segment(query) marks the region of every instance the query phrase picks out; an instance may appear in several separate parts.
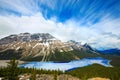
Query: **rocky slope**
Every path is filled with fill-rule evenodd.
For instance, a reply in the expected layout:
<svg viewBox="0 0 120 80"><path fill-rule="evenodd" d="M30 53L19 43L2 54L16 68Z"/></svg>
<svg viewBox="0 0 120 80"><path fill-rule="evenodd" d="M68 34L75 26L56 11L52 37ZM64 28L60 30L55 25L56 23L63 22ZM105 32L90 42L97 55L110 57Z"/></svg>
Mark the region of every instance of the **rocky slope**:
<svg viewBox="0 0 120 80"><path fill-rule="evenodd" d="M40 74L42 75L37 74L36 76L36 80L80 80L79 78L74 77L70 75L65 74L57 75L56 76L53 74L49 75L51 74ZM26 74L22 75L19 75L19 80L29 80L31 76L31 74ZM55 79L55 78L56 78L57 79Z"/></svg>
<svg viewBox="0 0 120 80"><path fill-rule="evenodd" d="M55 76L56 78L58 80L82 80L76 77L70 76L72 75L64 74L58 75L56 76L53 74L49 75L51 74L39 74L41 75L37 74L36 76L36 80L55 80ZM24 75L19 75L19 80L29 80L31 76L31 74L22 74ZM108 78L95 77L97 78L92 78L86 80L111 80Z"/></svg>
<svg viewBox="0 0 120 80"><path fill-rule="evenodd" d="M81 46L80 42L76 42L71 40L72 41L64 42L60 41L62 40L57 39L48 33L37 33L33 34L27 33L19 33L21 34L16 34L8 36L4 38L0 39L0 59L10 59L14 57L18 59L25 60L31 60L48 61L68 61L72 59L72 60L75 59L80 59L83 54L85 55L83 56L95 56L99 55L98 53L91 48L88 44L82 45Z"/></svg>

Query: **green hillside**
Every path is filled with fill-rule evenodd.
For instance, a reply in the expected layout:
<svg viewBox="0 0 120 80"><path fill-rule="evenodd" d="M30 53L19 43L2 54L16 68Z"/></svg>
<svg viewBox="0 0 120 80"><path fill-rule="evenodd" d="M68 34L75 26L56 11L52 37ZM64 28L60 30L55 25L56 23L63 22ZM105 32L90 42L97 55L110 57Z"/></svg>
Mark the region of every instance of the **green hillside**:
<svg viewBox="0 0 120 80"><path fill-rule="evenodd" d="M69 71L66 72L66 74L69 74L73 76L78 77L83 80L85 80L89 78L96 77L110 78L112 80L120 80L120 67L105 67L97 64L93 64L93 65L85 67L79 68Z"/></svg>

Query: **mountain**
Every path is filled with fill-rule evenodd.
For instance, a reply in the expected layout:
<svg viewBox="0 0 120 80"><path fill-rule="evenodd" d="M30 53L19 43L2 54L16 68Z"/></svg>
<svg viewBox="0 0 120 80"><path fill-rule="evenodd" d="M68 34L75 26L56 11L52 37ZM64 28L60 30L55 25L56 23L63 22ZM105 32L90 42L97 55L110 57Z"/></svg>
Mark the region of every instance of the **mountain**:
<svg viewBox="0 0 120 80"><path fill-rule="evenodd" d="M115 55L119 55L120 57L120 49L114 48L113 49L101 50L98 51L103 54Z"/></svg>
<svg viewBox="0 0 120 80"><path fill-rule="evenodd" d="M51 40L55 39L56 40L53 36L48 33L37 33L33 34L27 33L21 33L17 35L16 34L12 35L6 37L1 39L0 41L0 45L4 44L8 44L14 42L25 42L36 41L34 40L38 41L36 40L46 42L46 40Z"/></svg>
<svg viewBox="0 0 120 80"><path fill-rule="evenodd" d="M27 60L48 61L67 61L74 60L86 57L95 57L99 56L99 53L92 49L92 47L87 44L83 45L82 46L80 42L76 42L72 40L71 40L67 42L63 42L55 37L48 33L36 33L32 34L28 33L19 33L21 34L16 34L5 37L1 39L0 40L0 59L10 59L14 57L21 60Z"/></svg>

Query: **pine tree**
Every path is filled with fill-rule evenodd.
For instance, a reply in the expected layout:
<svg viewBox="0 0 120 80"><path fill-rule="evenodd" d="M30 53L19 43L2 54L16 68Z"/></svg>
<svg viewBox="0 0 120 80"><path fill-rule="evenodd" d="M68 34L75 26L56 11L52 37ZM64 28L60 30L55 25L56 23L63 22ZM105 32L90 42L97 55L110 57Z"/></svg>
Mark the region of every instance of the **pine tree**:
<svg viewBox="0 0 120 80"><path fill-rule="evenodd" d="M11 59L9 63L8 61L8 67L7 65L8 71L6 78L9 80L18 80L18 74L19 74L17 66L18 66L18 60L17 62L14 58L12 61Z"/></svg>
<svg viewBox="0 0 120 80"><path fill-rule="evenodd" d="M58 74L54 73L54 80L57 80L57 75Z"/></svg>
<svg viewBox="0 0 120 80"><path fill-rule="evenodd" d="M33 69L32 72L30 79L31 80L36 80L36 69Z"/></svg>

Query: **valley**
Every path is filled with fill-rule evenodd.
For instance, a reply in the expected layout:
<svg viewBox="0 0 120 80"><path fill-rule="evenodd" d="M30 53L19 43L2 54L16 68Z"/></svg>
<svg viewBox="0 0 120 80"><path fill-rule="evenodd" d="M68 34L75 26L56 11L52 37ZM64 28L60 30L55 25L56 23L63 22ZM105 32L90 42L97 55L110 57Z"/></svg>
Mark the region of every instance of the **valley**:
<svg viewBox="0 0 120 80"><path fill-rule="evenodd" d="M55 71L60 71L60 75L57 74L57 76L65 75L70 77L69 75L73 76L74 80L82 79L95 78L99 77L108 79L115 80L118 78L120 67L119 69L120 65L119 60L120 60L120 56L116 54L117 52L110 54L106 54L99 51L93 48L88 44L87 43L83 44L80 43L82 42L77 42L72 40L65 42L63 42L55 37L48 33L36 33L32 34L28 33L22 33L18 34L14 34L0 39L0 67L6 67L0 70L2 71L6 70L8 65L7 65L11 59L15 59L19 62L18 67L21 71L22 70L19 76L22 75L22 76L27 75L30 77L34 73L30 72L35 68L35 71L38 71L34 74L42 74L43 75L38 75L41 76L48 74L50 74L48 76L55 73L53 72ZM110 74L113 71L116 71L115 75L111 74ZM109 74L109 77L106 73L105 71L108 70ZM43 73L42 72L40 73L39 72L39 70L43 70ZM50 76L50 78L54 78L54 76ZM95 72L90 71L89 73L89 70L93 70ZM5 76L2 74L0 74L0 76ZM49 77L43 76L47 78ZM23 71L27 70L26 71L26 72ZM84 73L84 75L81 74ZM50 73L48 72L51 71ZM28 73L30 74L25 74Z"/></svg>

